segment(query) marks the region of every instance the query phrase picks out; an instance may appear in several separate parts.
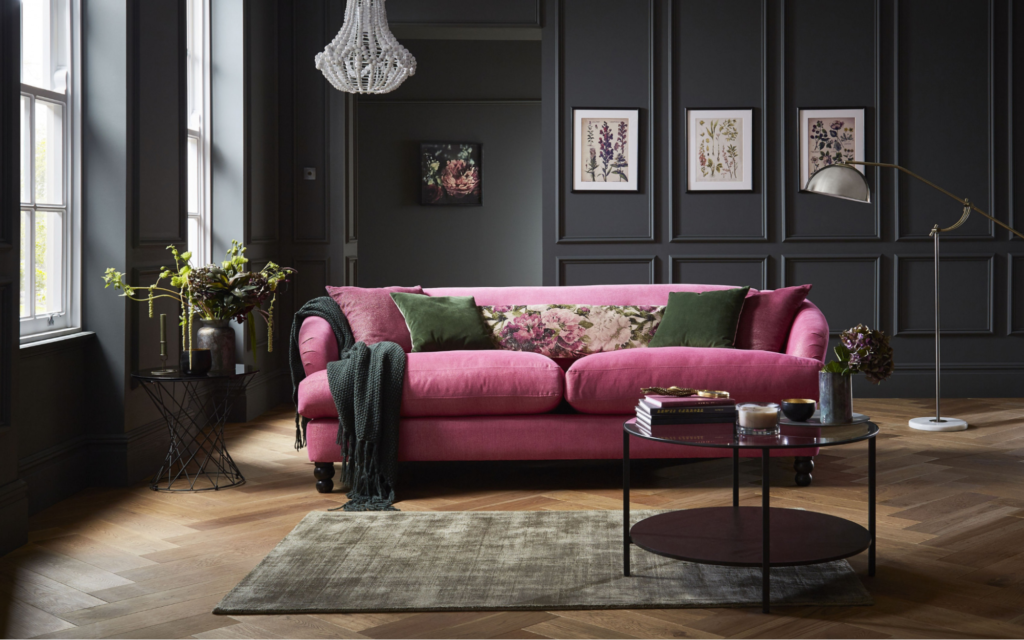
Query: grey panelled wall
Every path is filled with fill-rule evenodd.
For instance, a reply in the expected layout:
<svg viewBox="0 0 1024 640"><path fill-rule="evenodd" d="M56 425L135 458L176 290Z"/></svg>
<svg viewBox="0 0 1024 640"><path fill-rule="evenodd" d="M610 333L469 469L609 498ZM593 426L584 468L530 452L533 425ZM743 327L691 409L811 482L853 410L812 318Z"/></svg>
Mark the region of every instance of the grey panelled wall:
<svg viewBox="0 0 1024 640"><path fill-rule="evenodd" d="M543 7L543 264L545 284L593 284L607 282L711 282L771 288L806 283L815 285L811 297L827 314L833 334L861 321L894 334L898 373L880 388L858 381L857 394L930 397L933 392L931 225L951 225L961 213L956 203L921 184L888 171L868 170L874 203L866 205L815 196L799 191L798 109L803 108L865 108L866 114L865 159L904 164L1005 221L1013 222L1013 197L1023 189L1021 162L1014 162L1024 126L1013 127L1013 103L1021 101L1024 19L1009 0L723 0L713 3L661 0L624 4L613 0L545 0ZM978 216L943 239L944 393L948 396L1017 396L1024 379L1024 245ZM636 194L571 193L571 112L574 107L630 107L642 109L641 190ZM685 111L690 108L754 108L754 187L751 193L687 193ZM651 256L654 269L639 268L638 257Z"/></svg>

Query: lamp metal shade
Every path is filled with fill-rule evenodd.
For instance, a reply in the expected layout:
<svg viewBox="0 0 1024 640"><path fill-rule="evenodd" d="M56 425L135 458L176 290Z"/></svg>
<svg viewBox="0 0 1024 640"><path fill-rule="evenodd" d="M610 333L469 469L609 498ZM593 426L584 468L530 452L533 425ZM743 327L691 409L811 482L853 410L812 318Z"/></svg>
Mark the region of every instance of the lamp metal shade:
<svg viewBox="0 0 1024 640"><path fill-rule="evenodd" d="M853 166L838 164L824 167L813 174L806 185L805 190L810 192L853 201L870 203L871 195L869 186L864 175Z"/></svg>

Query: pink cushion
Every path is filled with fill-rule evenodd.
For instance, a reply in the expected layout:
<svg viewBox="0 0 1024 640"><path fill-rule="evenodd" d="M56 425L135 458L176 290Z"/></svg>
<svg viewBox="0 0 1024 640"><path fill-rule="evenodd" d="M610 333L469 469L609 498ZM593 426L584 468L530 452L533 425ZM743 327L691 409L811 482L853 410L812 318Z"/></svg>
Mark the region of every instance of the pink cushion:
<svg viewBox="0 0 1024 640"><path fill-rule="evenodd" d="M437 417L403 418L400 424L398 459L403 461L534 460L621 459L623 447L623 423L631 416L570 414L543 414L480 418L476 417ZM634 459L649 458L713 458L732 457L731 449L674 445L633 437L630 441L630 457ZM341 462L340 448L336 442L338 425L337 418L321 418L310 422L307 428L308 455L311 462ZM776 449L771 452L771 457L813 456L818 454L818 448L802 449ZM760 450L742 450L741 457L760 457ZM528 479L528 472L524 470L522 478Z"/></svg>
<svg viewBox="0 0 1024 640"><path fill-rule="evenodd" d="M539 354L520 352L490 351L450 351L438 352L409 353L402 396L402 416L454 416L532 414L550 412L561 402L564 389L564 373L557 363ZM299 383L298 412L308 418L337 418L337 412L329 388L325 371L318 371Z"/></svg>
<svg viewBox="0 0 1024 640"><path fill-rule="evenodd" d="M391 292L419 294L423 293L421 286L409 287L364 288L354 287L335 287L327 286L327 293L336 301L346 317L355 340L369 345L384 341L390 341L399 344L407 354L412 350L411 337L403 316L390 296Z"/></svg>
<svg viewBox="0 0 1024 640"><path fill-rule="evenodd" d="M807 297L811 289L810 284L769 291L765 291L750 295L745 299L736 334L735 347L739 349L748 349L780 352L789 333L793 318L797 310Z"/></svg>
<svg viewBox="0 0 1024 640"><path fill-rule="evenodd" d="M578 411L594 414L628 414L633 412L644 386L673 386L729 391L736 400L754 402L777 402L785 397L818 398L818 372L822 363L817 360L764 351L682 347L666 347L625 350L589 355L575 362L566 373L566 399Z"/></svg>

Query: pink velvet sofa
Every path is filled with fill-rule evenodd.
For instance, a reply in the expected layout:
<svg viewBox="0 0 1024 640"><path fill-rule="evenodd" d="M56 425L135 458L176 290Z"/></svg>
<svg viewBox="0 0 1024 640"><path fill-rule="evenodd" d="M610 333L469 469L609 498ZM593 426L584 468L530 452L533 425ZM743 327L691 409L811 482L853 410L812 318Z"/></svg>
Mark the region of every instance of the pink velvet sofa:
<svg viewBox="0 0 1024 640"><path fill-rule="evenodd" d="M783 352L679 347L630 349L589 355L573 360L555 360L536 353L497 350L409 353L403 392L399 461L448 461L618 459L622 455L622 423L634 414L641 386L672 386L727 390L739 401L778 401L786 397L818 398L818 373L827 352L828 328L824 315L811 301L804 301L795 314ZM307 429L308 452L320 492L333 490L334 462L342 461L337 441L338 415L326 381L326 363L338 359L337 343L325 319L313 317L303 322L299 337L306 377L298 386L298 413L310 419ZM429 296L474 296L478 305L566 304L617 305L666 305L669 292L715 290L729 287L705 285L662 284L573 287L438 288L423 290ZM703 458L731 456L727 450L669 445L637 439L631 444L631 458ZM773 455L796 457L797 484L808 485L816 449L774 451Z"/></svg>

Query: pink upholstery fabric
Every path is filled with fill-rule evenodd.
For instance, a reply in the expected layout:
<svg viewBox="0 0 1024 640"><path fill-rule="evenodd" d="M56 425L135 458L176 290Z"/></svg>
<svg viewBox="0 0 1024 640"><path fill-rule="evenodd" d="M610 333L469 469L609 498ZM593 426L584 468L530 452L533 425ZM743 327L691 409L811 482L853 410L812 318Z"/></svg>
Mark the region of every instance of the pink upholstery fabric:
<svg viewBox="0 0 1024 640"><path fill-rule="evenodd" d="M729 391L736 400L754 402L776 402L785 397L818 398L818 374L821 364L818 360L762 351L682 347L665 347L627 350L589 355L575 362L566 373L566 400L578 411L593 414L628 414L634 411L637 400L642 396L641 387L656 386L674 386Z"/></svg>
<svg viewBox="0 0 1024 640"><path fill-rule="evenodd" d="M441 352L409 353L408 357L402 403L402 416L484 416L546 413L554 409L561 401L564 391L564 372L554 361L538 354L519 352L491 351L451 351ZM299 383L299 414L309 418L337 418L337 412L328 386L326 370L313 373Z"/></svg>
<svg viewBox="0 0 1024 640"><path fill-rule="evenodd" d="M748 296L744 302L738 325L734 344L736 348L780 352L783 347L795 314L800 305L806 299L812 285L802 285L770 291L764 291Z"/></svg>
<svg viewBox="0 0 1024 640"><path fill-rule="evenodd" d="M797 357L814 359L821 363L825 362L829 338L829 328L824 314L811 301L805 300L799 307L791 325L785 353Z"/></svg>
<svg viewBox="0 0 1024 640"><path fill-rule="evenodd" d="M337 341L329 324L325 319L318 317L306 318L300 328L299 337L300 350L305 374L309 376L318 371L322 371L326 369L327 362L338 360L339 356Z"/></svg>
<svg viewBox="0 0 1024 640"><path fill-rule="evenodd" d="M623 422L630 416L567 414L545 414L524 416L506 416L484 419L468 417L405 418L400 424L399 461L537 460L604 459L621 459ZM718 458L731 456L731 450L671 445L631 437L630 458ZM307 427L308 455L312 462L341 462L340 448L336 443L338 425L336 417L312 420ZM771 452L772 457L817 456L818 449L777 450ZM741 451L743 457L760 456L760 451Z"/></svg>
<svg viewBox="0 0 1024 640"><path fill-rule="evenodd" d="M422 290L425 294L433 296L474 296L478 306L505 305L565 304L614 305L667 305L668 293L681 291L694 292L729 289L736 287L712 285L663 284L648 285L614 285L547 287L490 287L468 288L430 288ZM757 293L752 288L750 293Z"/></svg>
<svg viewBox="0 0 1024 640"><path fill-rule="evenodd" d="M345 315L356 341L373 344L384 341L391 341L400 345L407 354L412 350L411 337L403 316L389 294L393 292L419 294L423 292L420 286L410 287L363 288L355 287L328 287L327 292L339 305Z"/></svg>

